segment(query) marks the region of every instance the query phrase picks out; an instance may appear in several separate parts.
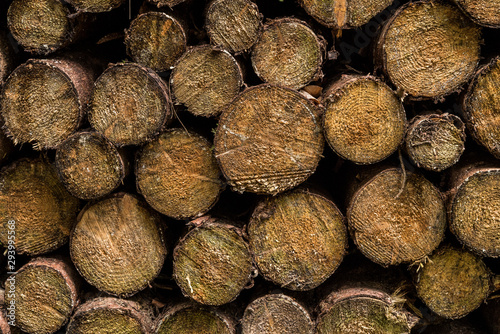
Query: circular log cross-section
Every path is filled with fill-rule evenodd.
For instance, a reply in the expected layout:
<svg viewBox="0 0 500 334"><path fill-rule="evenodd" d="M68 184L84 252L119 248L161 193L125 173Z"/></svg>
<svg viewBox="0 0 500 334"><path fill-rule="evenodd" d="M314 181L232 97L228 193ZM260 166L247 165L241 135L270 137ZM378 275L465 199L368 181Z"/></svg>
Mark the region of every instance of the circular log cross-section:
<svg viewBox="0 0 500 334"><path fill-rule="evenodd" d="M325 137L331 148L341 157L359 164L371 164L383 160L393 153L403 141L406 124L406 116L402 103L395 93L385 84L374 77L344 76L328 89L324 99L326 107L323 120L324 124Z"/></svg>
<svg viewBox="0 0 500 334"><path fill-rule="evenodd" d="M454 0L455 3L465 12L477 23L483 26L494 28L500 28L500 0Z"/></svg>
<svg viewBox="0 0 500 334"><path fill-rule="evenodd" d="M269 83L283 86L295 89L300 89L312 81L318 79L321 75L321 67L323 59L322 54L322 44L314 32L302 21L290 18L284 18L275 20L265 26L263 31L252 50L251 58L254 71L262 80Z"/></svg>
<svg viewBox="0 0 500 334"><path fill-rule="evenodd" d="M235 334L236 332L233 321L214 309L209 309L198 305L192 306L194 305L179 305L169 309L159 317L154 334L197 334L201 333L220 334Z"/></svg>
<svg viewBox="0 0 500 334"><path fill-rule="evenodd" d="M347 233L344 218L334 203L321 196L302 190L298 190L265 199L257 205L248 225L248 234L250 249L260 274L267 279L287 289L302 291L313 289L325 281L337 268L343 259L347 246Z"/></svg>
<svg viewBox="0 0 500 334"><path fill-rule="evenodd" d="M60 260L49 258L36 258L18 270L16 274L8 278L5 283L7 290L13 291L14 298L10 299L10 293L6 293L6 303L10 305L11 301L15 303L15 325L27 333L53 333L60 329L69 319L78 302L78 293L77 289L78 275L71 266Z"/></svg>
<svg viewBox="0 0 500 334"><path fill-rule="evenodd" d="M222 171L228 182L234 190L274 195L297 186L314 173L323 151L324 141L319 111L313 104L300 94L292 90L271 85L261 85L247 89L237 97L231 103L222 113L219 121L214 142L215 153Z"/></svg>
<svg viewBox="0 0 500 334"><path fill-rule="evenodd" d="M185 105L192 114L199 116L218 116L226 105L230 103L239 92L243 82L241 71L239 65L231 54L226 51L219 50L209 45L202 45L194 48L185 53L179 60L172 72L170 79L172 91L177 101Z"/></svg>
<svg viewBox="0 0 500 334"><path fill-rule="evenodd" d="M80 214L78 221L71 234L70 245L71 257L78 271L90 284L107 293L122 297L130 296L143 289L159 274L165 259L167 251L163 239L159 216L132 195L122 193L88 206Z"/></svg>
<svg viewBox="0 0 500 334"><path fill-rule="evenodd" d="M392 3L392 0L300 0L299 2L306 12L322 24L328 27L337 29L356 28L361 26L366 23L372 18Z"/></svg>
<svg viewBox="0 0 500 334"><path fill-rule="evenodd" d="M233 53L240 53L248 50L254 45L258 38L262 27L262 17L256 4L249 0L214 0L208 6L205 23L207 32L213 45L219 46Z"/></svg>
<svg viewBox="0 0 500 334"><path fill-rule="evenodd" d="M87 200L99 198L104 196L110 193L120 185L125 176L125 171L126 167L118 151L113 144L100 134L93 132L80 132L71 136L60 145L56 151L55 164L60 179L71 194L76 197Z"/></svg>
<svg viewBox="0 0 500 334"><path fill-rule="evenodd" d="M3 85L7 77L14 68L14 51L12 46L8 40L6 34L0 30L0 90Z"/></svg>
<svg viewBox="0 0 500 334"><path fill-rule="evenodd" d="M481 32L480 27L476 25L454 5L450 3L430 0L413 2L403 5L399 9L384 27L377 45L375 59L396 87L414 98L422 98L439 99L456 91L473 75L479 60L480 52Z"/></svg>
<svg viewBox="0 0 500 334"><path fill-rule="evenodd" d="M199 225L191 230L178 243L175 248L173 258L173 275L183 294L202 304L209 305L222 305L234 300L245 286L250 282L253 269L251 258L247 244L241 236L241 231L235 227L224 224L215 219L202 217L192 223Z"/></svg>
<svg viewBox="0 0 500 334"><path fill-rule="evenodd" d="M273 334L277 333L284 334L314 334L314 324L308 311L294 299L288 296L281 294L270 294L259 298L250 303L246 308L242 320L242 334Z"/></svg>
<svg viewBox="0 0 500 334"><path fill-rule="evenodd" d="M139 191L153 208L161 213L173 218L182 219L197 217L207 212L216 202L223 187L219 168L211 150L211 144L203 137L191 132L187 132L181 129L172 129L162 134L143 148L136 162L136 168L137 186Z"/></svg>
<svg viewBox="0 0 500 334"><path fill-rule="evenodd" d="M120 63L110 67L97 79L92 96L89 113L89 120L92 127L102 134L117 146L130 145L141 145L154 137L170 117L169 99L167 86L155 72L135 63Z"/></svg>
<svg viewBox="0 0 500 334"><path fill-rule="evenodd" d="M79 12L90 12L94 13L107 12L113 9L117 8L123 4L127 0L65 0L70 4Z"/></svg>
<svg viewBox="0 0 500 334"><path fill-rule="evenodd" d="M416 116L411 122L406 134L405 141L406 150L411 160L419 167L432 171L439 172L452 166L459 160L465 148L465 126L459 117L448 113L440 115L435 114Z"/></svg>
<svg viewBox="0 0 500 334"><path fill-rule="evenodd" d="M58 178L56 172L52 166L40 160L29 160L23 159L15 162L3 168L0 173L0 243L7 245L9 240L8 235L13 235L9 231L15 230L15 244L16 252L20 254L35 255L47 253L60 247L68 241L70 232L78 212L79 201L70 195Z"/></svg>
<svg viewBox="0 0 500 334"><path fill-rule="evenodd" d="M469 86L463 102L463 108L468 129L475 140L486 148L492 154L498 159L500 158L500 123L499 119L500 111L500 98L497 93L500 88L500 57L497 57L491 62L483 67L479 70Z"/></svg>
<svg viewBox="0 0 500 334"><path fill-rule="evenodd" d="M1 115L4 119L7 132L13 139L14 143L32 143L35 149L51 149L55 148L79 127L85 112L84 108L89 100L92 88L93 78L93 72L79 61L64 59L31 59L14 70L5 83L1 98L2 102L1 109Z"/></svg>
<svg viewBox="0 0 500 334"><path fill-rule="evenodd" d="M419 296L426 305L435 313L442 317L450 319L455 319L463 317L479 307L486 299L490 292L490 274L489 270L480 258L465 250L448 247L443 247L433 254L422 266L418 272L416 290Z"/></svg>
<svg viewBox="0 0 500 334"><path fill-rule="evenodd" d="M442 195L433 184L420 175L412 173L407 173L406 178L400 169L389 168L379 173L357 191L350 202L347 214L349 230L355 243L362 253L371 260L384 266L417 261L430 254L439 244L443 238L446 226L446 209Z"/></svg>
<svg viewBox="0 0 500 334"><path fill-rule="evenodd" d="M148 12L138 16L130 25L125 38L125 44L127 48L127 53L135 62L159 72L165 71L171 69L175 63L186 50L186 34L181 24L173 17L161 12Z"/></svg>
<svg viewBox="0 0 500 334"><path fill-rule="evenodd" d="M93 334L97 333L108 334L149 334L152 320L147 312L143 310L139 304L133 301L108 297L92 299L77 308L67 328L66 334Z"/></svg>

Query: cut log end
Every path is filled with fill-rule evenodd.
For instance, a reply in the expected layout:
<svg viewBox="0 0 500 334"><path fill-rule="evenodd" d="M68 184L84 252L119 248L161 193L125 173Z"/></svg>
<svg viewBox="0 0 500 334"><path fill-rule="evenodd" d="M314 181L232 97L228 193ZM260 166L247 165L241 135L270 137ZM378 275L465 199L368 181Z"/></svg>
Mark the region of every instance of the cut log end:
<svg viewBox="0 0 500 334"><path fill-rule="evenodd" d="M87 12L96 13L107 12L113 9L120 7L127 0L67 0L67 2L71 4L77 11L82 12Z"/></svg>
<svg viewBox="0 0 500 334"><path fill-rule="evenodd" d="M463 10L477 23L483 26L494 28L500 28L500 0L454 0L457 5Z"/></svg>
<svg viewBox="0 0 500 334"><path fill-rule="evenodd" d="M406 116L402 103L394 92L385 84L373 77L349 76L344 76L330 87L325 97L326 107L324 118L325 137L331 148L344 159L350 160L358 164L371 164L382 160L394 153L403 140L406 126Z"/></svg>

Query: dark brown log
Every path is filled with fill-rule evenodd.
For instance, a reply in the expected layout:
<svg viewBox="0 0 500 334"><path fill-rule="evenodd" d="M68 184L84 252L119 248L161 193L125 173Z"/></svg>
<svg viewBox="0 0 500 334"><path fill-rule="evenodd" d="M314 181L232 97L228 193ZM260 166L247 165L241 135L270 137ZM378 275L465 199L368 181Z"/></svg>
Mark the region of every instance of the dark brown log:
<svg viewBox="0 0 500 334"><path fill-rule="evenodd" d="M184 295L202 304L209 305L220 305L225 304L235 299L244 287L250 283L253 270L251 256L246 242L241 235L241 230L218 219L207 217L201 217L191 223L196 226L184 236L177 244L174 250L173 261L173 276Z"/></svg>
<svg viewBox="0 0 500 334"><path fill-rule="evenodd" d="M89 114L89 120L92 127L102 134L117 146L130 145L140 145L150 140L157 135L163 125L171 118L170 103L167 86L159 76L153 71L135 63L121 63L110 66L96 81L91 100Z"/></svg>
<svg viewBox="0 0 500 334"><path fill-rule="evenodd" d="M172 16L161 12L147 12L134 19L126 33L125 42L127 49L127 53L135 62L159 72L171 69L175 63L186 50L186 34L184 29L180 22Z"/></svg>
<svg viewBox="0 0 500 334"><path fill-rule="evenodd" d="M7 305L15 304L15 324L22 330L31 334L39 334L54 333L67 323L74 309L79 303L78 291L79 287L79 277L73 267L63 260L52 258L35 258L16 272L5 281L6 289L5 300Z"/></svg>
<svg viewBox="0 0 500 334"><path fill-rule="evenodd" d="M220 177L220 172L215 158L211 150L211 144L203 137L195 133L185 131L181 129L172 129L163 133L156 139L143 148L136 161L136 173L138 190L153 208L163 214L178 219L182 219L198 217L204 214L216 203L223 188L223 183Z"/></svg>
<svg viewBox="0 0 500 334"><path fill-rule="evenodd" d="M218 116L222 111L233 99L238 94L243 83L241 70L236 60L226 51L217 49L209 45L202 45L191 49L184 54L176 64L171 75L170 80L172 91L177 101L185 105L189 111L195 115L209 117L214 116Z"/></svg>
<svg viewBox="0 0 500 334"><path fill-rule="evenodd" d="M309 83L322 77L321 68L323 60L324 43L307 25L304 21L299 20L292 18L282 18L267 23L264 27L264 29L258 40L252 49L251 58L254 71L263 81L274 84L289 87L293 89L300 89Z"/></svg>
<svg viewBox="0 0 500 334"><path fill-rule="evenodd" d="M362 76L344 75L326 90L323 99L326 108L323 119L326 139L332 149L341 157L359 164L371 164L383 160L396 151L403 140L406 126L406 116L402 103L395 93L385 84L377 78L370 76Z"/></svg>
<svg viewBox="0 0 500 334"><path fill-rule="evenodd" d="M89 100L95 75L94 70L86 64L83 58L73 56L59 59L31 59L16 68L6 81L1 97L2 103L0 111L5 123L8 135L13 138L14 143L32 143L34 148L39 150L55 148L80 126Z"/></svg>
<svg viewBox="0 0 500 334"><path fill-rule="evenodd" d="M476 22L476 23L486 27L499 28L500 26L500 1L496 0L454 0L454 2Z"/></svg>
<svg viewBox="0 0 500 334"><path fill-rule="evenodd" d="M242 320L242 334L272 334L276 333L285 334L314 334L314 324L308 311L299 303L295 299L283 294L268 294L255 300L246 307Z"/></svg>
<svg viewBox="0 0 500 334"><path fill-rule="evenodd" d="M208 5L206 17L205 28L213 45L222 47L233 53L238 53L247 51L254 45L258 38L262 27L262 17L256 4L249 0L214 0Z"/></svg>
<svg viewBox="0 0 500 334"><path fill-rule="evenodd" d="M72 317L67 330L66 334L93 334L97 333L130 334L147 334L151 333L152 321L150 315L136 302L122 299L107 297L102 298L95 298L79 306Z"/></svg>
<svg viewBox="0 0 500 334"><path fill-rule="evenodd" d="M70 4L79 12L91 12L95 13L106 12L111 10L117 8L123 4L127 0L65 0Z"/></svg>
<svg viewBox="0 0 500 334"><path fill-rule="evenodd" d="M267 198L258 204L250 220L248 227L248 235L251 252L262 276L278 285L288 289L303 291L313 289L325 281L337 268L344 256L347 246L347 233L343 216L334 203L319 195L305 190L297 190L274 197Z"/></svg>
<svg viewBox="0 0 500 334"><path fill-rule="evenodd" d="M15 66L14 51L12 46L8 40L5 32L0 29L0 88L2 87L7 77L14 68Z"/></svg>
<svg viewBox="0 0 500 334"><path fill-rule="evenodd" d="M70 249L72 260L80 274L91 284L99 289L112 295L123 297L130 296L143 289L158 275L163 265L167 251L163 238L160 217L142 202L132 195L121 193L96 203L88 205L80 214L77 223L72 232L70 242Z"/></svg>
<svg viewBox="0 0 500 334"><path fill-rule="evenodd" d="M443 197L433 184L417 173L403 173L402 169L388 168L377 174L360 187L351 200L347 212L348 226L352 237L359 250L371 260L384 266L417 261L422 259L436 249L443 238L446 226L446 210Z"/></svg>
<svg viewBox="0 0 500 334"><path fill-rule="evenodd" d="M400 7L391 19L385 25L376 46L375 61L382 69L399 91L417 99L439 99L456 91L471 78L474 73L479 60L480 52L480 28L469 19L453 4L445 2L429 0L408 3Z"/></svg>
<svg viewBox="0 0 500 334"><path fill-rule="evenodd" d="M324 143L320 118L320 111L308 100L296 91L271 85L262 85L248 88L236 98L221 115L215 137L215 153L222 171L228 182L234 190L241 192L245 191L266 194L276 194L292 188L306 180L315 170L322 154Z"/></svg>
<svg viewBox="0 0 500 334"><path fill-rule="evenodd" d="M432 114L417 116L413 118L406 133L405 140L406 150L410 158L416 166L429 170L439 172L452 166L459 160L465 148L465 126L459 117L446 113L444 114Z"/></svg>
<svg viewBox="0 0 500 334"><path fill-rule="evenodd" d="M9 244L8 235L14 235L16 252L20 254L37 255L49 252L58 248L68 241L71 227L73 226L79 207L79 201L69 194L57 177L55 169L47 163L40 160L32 160L22 159L4 167L0 172L0 242L4 245Z"/></svg>

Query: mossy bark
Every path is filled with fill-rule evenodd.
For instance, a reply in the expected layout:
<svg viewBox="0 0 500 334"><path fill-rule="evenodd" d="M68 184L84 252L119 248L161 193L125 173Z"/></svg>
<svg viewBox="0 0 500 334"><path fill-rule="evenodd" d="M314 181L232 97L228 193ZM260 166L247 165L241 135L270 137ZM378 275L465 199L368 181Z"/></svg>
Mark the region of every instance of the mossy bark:
<svg viewBox="0 0 500 334"><path fill-rule="evenodd" d="M23 159L14 162L0 170L0 242L4 245L8 244L9 231L15 230L15 244L16 252L20 254L37 255L49 252L58 248L67 242L79 208L79 201L69 194L57 177L55 169L47 163L40 160L33 160Z"/></svg>
<svg viewBox="0 0 500 334"><path fill-rule="evenodd" d="M107 12L113 9L117 8L123 4L127 0L65 0L70 4L79 12L87 12L96 13Z"/></svg>
<svg viewBox="0 0 500 334"><path fill-rule="evenodd" d="M185 131L181 129L170 129L162 134L156 139L145 146L140 153L136 161L137 188L151 206L156 210L172 218L181 219L191 218L200 216L207 212L217 201L220 193L223 189L223 183L220 177L220 172L215 158L211 150L211 144L203 137L195 133Z"/></svg>
<svg viewBox="0 0 500 334"><path fill-rule="evenodd" d="M74 309L79 303L78 291L79 287L79 277L71 265L62 260L54 258L43 258L39 257L32 260L7 279L5 283L7 288L6 299L6 304L15 303L15 322L17 327L26 332L36 334L54 333L67 323ZM14 285L12 294L10 285Z"/></svg>
<svg viewBox="0 0 500 334"><path fill-rule="evenodd" d="M408 3L400 7L383 28L376 46L374 58L377 66L381 68L398 90L414 99L439 99L456 91L471 78L474 73L479 60L480 53L481 29L475 24L453 4L445 2L429 0Z"/></svg>
<svg viewBox="0 0 500 334"><path fill-rule="evenodd" d="M90 124L94 129L102 134L117 146L130 145L141 145L155 137L164 124L171 118L170 103L167 86L159 76L150 69L134 63L121 63L110 66L97 80L95 84L90 104L89 117Z"/></svg>
<svg viewBox="0 0 500 334"><path fill-rule="evenodd" d="M5 32L0 29L0 88L2 87L7 77L14 68L15 66L15 56L14 51L12 46L8 40Z"/></svg>
<svg viewBox="0 0 500 334"><path fill-rule="evenodd" d="M221 47L233 53L240 53L249 50L256 42L260 34L262 27L262 17L256 4L249 0L214 0L208 5L206 16L205 28L213 45Z"/></svg>
<svg viewBox="0 0 500 334"><path fill-rule="evenodd" d="M76 197L87 200L99 198L109 194L121 184L126 174L126 162L114 145L99 133L83 131L72 135L61 144L56 151L55 164L59 177L69 192Z"/></svg>
<svg viewBox="0 0 500 334"><path fill-rule="evenodd" d="M500 1L496 0L454 0L455 3L465 12L478 24L488 27L495 28L500 28Z"/></svg>
<svg viewBox="0 0 500 334"><path fill-rule="evenodd" d="M163 237L160 217L142 202L130 194L121 193L89 205L80 213L77 223L72 232L70 242L70 251L73 262L81 275L92 285L99 289L112 295L123 297L130 296L147 287L159 273L163 265L167 252Z"/></svg>
<svg viewBox="0 0 500 334"><path fill-rule="evenodd" d="M215 48L209 45L201 45L193 48L189 50L180 58L172 72L170 79L171 88L177 102L184 104L191 113L198 116L203 116L207 117L218 116L222 111L233 99L238 94L243 83L242 73L238 63L231 54L226 51Z"/></svg>
<svg viewBox="0 0 500 334"><path fill-rule="evenodd" d="M325 137L333 151L343 158L359 164L370 164L381 161L396 151L399 146L403 141L406 127L406 116L402 103L396 94L384 83L377 78L370 76L344 75L326 90L323 97L323 102L326 108L323 118Z"/></svg>
<svg viewBox="0 0 500 334"><path fill-rule="evenodd" d="M292 188L306 180L315 170L322 154L324 143L320 118L320 111L307 99L295 91L288 89L266 84L252 87L244 91L230 103L221 115L214 140L216 157L223 173L233 190L265 194L276 194Z"/></svg>
<svg viewBox="0 0 500 334"><path fill-rule="evenodd" d="M128 30L126 31L125 44L127 48L127 53L135 62L159 72L168 70L172 68L176 62L186 50L186 33L184 28L180 22L174 17L162 12L148 12L140 15L132 21Z"/></svg>

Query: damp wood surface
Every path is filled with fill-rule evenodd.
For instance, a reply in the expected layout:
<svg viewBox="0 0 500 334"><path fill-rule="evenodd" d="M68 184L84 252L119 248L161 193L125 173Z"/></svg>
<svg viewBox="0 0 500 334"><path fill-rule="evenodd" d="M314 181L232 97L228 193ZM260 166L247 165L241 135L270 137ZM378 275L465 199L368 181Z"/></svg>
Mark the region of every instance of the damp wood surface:
<svg viewBox="0 0 500 334"><path fill-rule="evenodd" d="M126 0L67 0L67 2L73 6L77 11L86 12L96 13L107 12L120 6L125 3Z"/></svg>

